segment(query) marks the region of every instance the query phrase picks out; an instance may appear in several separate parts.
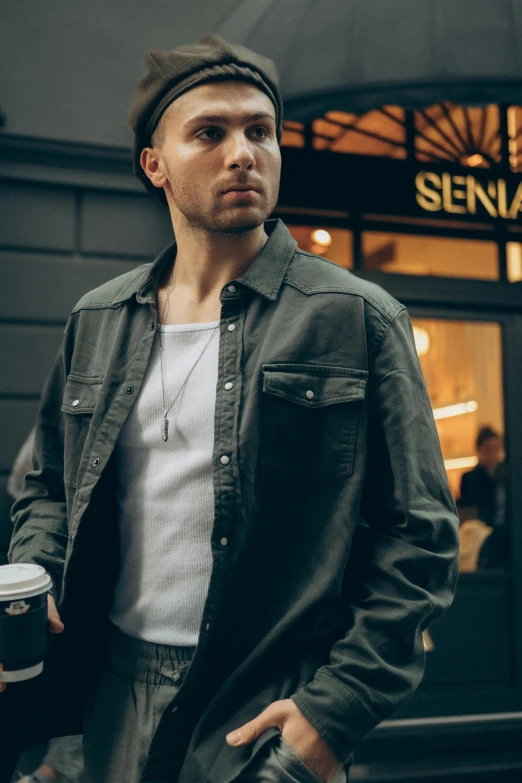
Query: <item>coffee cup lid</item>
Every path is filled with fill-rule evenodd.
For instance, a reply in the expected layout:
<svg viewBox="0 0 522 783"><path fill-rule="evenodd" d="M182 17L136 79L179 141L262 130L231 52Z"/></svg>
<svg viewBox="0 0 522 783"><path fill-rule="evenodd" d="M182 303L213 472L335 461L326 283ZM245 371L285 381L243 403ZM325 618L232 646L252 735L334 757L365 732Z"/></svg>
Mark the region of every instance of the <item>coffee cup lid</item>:
<svg viewBox="0 0 522 783"><path fill-rule="evenodd" d="M4 597L13 597L25 594L29 591L36 593L48 590L51 586L51 579L43 567L34 564L26 563L11 564L0 566L0 601Z"/></svg>

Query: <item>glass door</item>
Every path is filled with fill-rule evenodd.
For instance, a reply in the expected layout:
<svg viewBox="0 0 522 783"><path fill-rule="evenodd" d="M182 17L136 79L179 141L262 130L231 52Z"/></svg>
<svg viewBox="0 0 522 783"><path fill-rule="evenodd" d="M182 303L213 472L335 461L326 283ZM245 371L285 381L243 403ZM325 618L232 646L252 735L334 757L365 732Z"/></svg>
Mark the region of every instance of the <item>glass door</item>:
<svg viewBox="0 0 522 783"><path fill-rule="evenodd" d="M457 505L461 548L459 580L454 604L444 616L433 624L425 635L426 663L425 677L415 696L396 716L401 718L512 711L520 698L520 684L517 680L520 628L515 607L520 603L520 581L517 575L515 541L519 539L521 521L513 505L512 474L518 472L518 465L510 465L510 454L518 454L520 438L509 437L519 425L517 409L512 403L520 397L513 381L519 371L515 357L516 348L506 337L517 323L514 335L520 332L520 317L477 312L411 307L410 311L417 351L431 401L450 487Z"/></svg>
<svg viewBox="0 0 522 783"><path fill-rule="evenodd" d="M508 472L504 446L504 398L501 324L493 321L471 321L414 317L412 320L417 350L433 409L450 487L459 511L461 546L460 571L474 572L488 568L505 568L509 562L507 539L506 486Z"/></svg>

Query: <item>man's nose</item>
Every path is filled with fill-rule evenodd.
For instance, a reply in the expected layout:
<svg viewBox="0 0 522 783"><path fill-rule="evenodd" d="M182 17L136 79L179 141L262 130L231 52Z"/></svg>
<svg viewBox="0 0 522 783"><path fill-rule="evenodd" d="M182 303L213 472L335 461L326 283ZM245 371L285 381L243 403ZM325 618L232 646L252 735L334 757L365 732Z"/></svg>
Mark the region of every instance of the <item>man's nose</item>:
<svg viewBox="0 0 522 783"><path fill-rule="evenodd" d="M252 170L255 166L255 157L251 148L249 141L243 133L232 134L227 145L227 168L231 169Z"/></svg>

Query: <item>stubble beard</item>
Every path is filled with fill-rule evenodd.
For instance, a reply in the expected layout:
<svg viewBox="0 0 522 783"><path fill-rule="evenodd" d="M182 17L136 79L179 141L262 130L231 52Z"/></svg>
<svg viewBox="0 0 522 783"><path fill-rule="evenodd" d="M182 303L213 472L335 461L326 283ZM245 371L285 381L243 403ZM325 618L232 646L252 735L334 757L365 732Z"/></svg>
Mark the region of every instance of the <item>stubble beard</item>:
<svg viewBox="0 0 522 783"><path fill-rule="evenodd" d="M171 192L174 203L178 211L183 215L189 228L195 232L203 232L213 234L243 234L256 229L263 224L276 207L277 197L270 199L270 204L264 194L263 202L255 207L241 207L220 209L218 204L212 209L206 210L202 209L203 200L189 188L173 185L171 179ZM219 201L219 195L216 195L215 200Z"/></svg>

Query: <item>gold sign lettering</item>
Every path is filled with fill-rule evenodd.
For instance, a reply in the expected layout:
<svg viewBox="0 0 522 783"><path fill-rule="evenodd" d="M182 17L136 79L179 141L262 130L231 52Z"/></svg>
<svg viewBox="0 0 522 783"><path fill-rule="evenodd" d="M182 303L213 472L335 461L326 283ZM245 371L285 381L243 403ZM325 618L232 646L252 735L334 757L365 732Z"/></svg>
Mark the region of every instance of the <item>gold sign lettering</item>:
<svg viewBox="0 0 522 783"><path fill-rule="evenodd" d="M522 182L520 182L510 203L506 180L502 178L496 180L490 179L485 185L477 180L473 174L461 175L453 175L445 171L441 175L428 171L422 171L417 174L415 179L417 204L424 210L430 212L442 211L449 214L463 214L476 215L480 212L485 212L492 218L500 217L504 219L517 220L522 210Z"/></svg>
<svg viewBox="0 0 522 783"><path fill-rule="evenodd" d="M453 195L457 198L462 196L463 191L453 189L453 182L456 177L451 177L451 175L447 173L442 173L442 185L443 207L444 211L455 214L455 213L464 214L466 213L466 207L463 205L458 205L453 202ZM467 196L464 192L464 198Z"/></svg>
<svg viewBox="0 0 522 783"><path fill-rule="evenodd" d="M509 210L508 217L514 220L517 219L519 211L521 210L522 202L522 181L518 187L513 200L511 206Z"/></svg>
<svg viewBox="0 0 522 783"><path fill-rule="evenodd" d="M416 197L417 202L423 210L435 212L442 209L442 200L441 195L436 191L441 189L441 180L439 176L431 172L426 172L422 171L417 174L416 181L417 192ZM429 187L427 183L431 183L434 189Z"/></svg>
<svg viewBox="0 0 522 783"><path fill-rule="evenodd" d="M477 198L481 202L484 207L491 217L497 217L498 214L492 202L482 187L472 175L468 175L467 178L468 187L467 191L468 199L468 209L471 214L476 214L477 210L476 205Z"/></svg>
<svg viewBox="0 0 522 783"><path fill-rule="evenodd" d="M498 181L498 213L501 218L510 218L507 210L507 197L506 184L504 180L500 179Z"/></svg>

